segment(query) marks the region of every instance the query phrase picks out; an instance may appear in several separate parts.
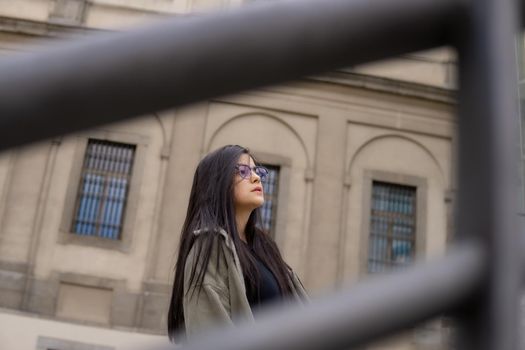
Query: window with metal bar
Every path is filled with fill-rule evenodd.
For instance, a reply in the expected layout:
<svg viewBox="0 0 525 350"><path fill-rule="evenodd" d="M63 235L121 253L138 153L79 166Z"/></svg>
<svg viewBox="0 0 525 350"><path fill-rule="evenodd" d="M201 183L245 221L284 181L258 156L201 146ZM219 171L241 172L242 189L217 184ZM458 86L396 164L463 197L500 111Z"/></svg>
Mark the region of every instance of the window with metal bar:
<svg viewBox="0 0 525 350"><path fill-rule="evenodd" d="M261 164L269 170L267 178L262 182L264 191L265 202L261 209L261 212L263 228L273 236L274 236L275 232L275 225L277 213L277 207L278 185L279 181L280 167L266 164Z"/></svg>
<svg viewBox="0 0 525 350"><path fill-rule="evenodd" d="M84 159L81 178L76 202L74 219L71 232L78 235L95 236L115 240L120 239L124 215L134 161L136 147L133 145L99 140L89 139Z"/></svg>
<svg viewBox="0 0 525 350"><path fill-rule="evenodd" d="M368 265L368 272L372 273L386 271L405 266L411 263L415 254L416 220L416 187L406 186L382 182L374 181L372 191Z"/></svg>

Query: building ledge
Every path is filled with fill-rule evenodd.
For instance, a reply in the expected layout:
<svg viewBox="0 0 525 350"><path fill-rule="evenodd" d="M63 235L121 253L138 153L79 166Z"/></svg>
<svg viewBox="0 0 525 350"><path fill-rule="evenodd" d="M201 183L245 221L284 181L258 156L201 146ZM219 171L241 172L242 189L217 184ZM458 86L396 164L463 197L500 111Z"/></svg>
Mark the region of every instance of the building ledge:
<svg viewBox="0 0 525 350"><path fill-rule="evenodd" d="M329 83L341 85L349 87L365 89L377 92L383 92L408 97L417 98L440 103L453 104L457 104L456 90L454 89L440 87L380 77L345 71L337 70L320 75L312 76L305 79L312 81Z"/></svg>
<svg viewBox="0 0 525 350"><path fill-rule="evenodd" d="M77 37L88 34L107 31L103 30L74 25L60 23L44 22L0 16L0 32L25 35L28 36L53 38L72 37Z"/></svg>
<svg viewBox="0 0 525 350"><path fill-rule="evenodd" d="M61 318L26 311L17 309L13 309L2 307L0 307L0 314L5 314L31 318L61 323L84 326L102 329L121 331L125 332L138 333L147 335L162 336L166 335L164 331L160 330L156 330L134 327L128 327L112 325L106 325L95 322Z"/></svg>
<svg viewBox="0 0 525 350"><path fill-rule="evenodd" d="M364 89L377 92L381 92L431 101L449 104L455 104L457 99L455 89L441 87L412 82L374 76L353 72L346 70L335 70L322 74L304 78L305 80L335 84L344 86ZM76 38L95 33L109 32L109 30L90 28L72 24L47 22L36 21L0 16L0 32L43 38Z"/></svg>

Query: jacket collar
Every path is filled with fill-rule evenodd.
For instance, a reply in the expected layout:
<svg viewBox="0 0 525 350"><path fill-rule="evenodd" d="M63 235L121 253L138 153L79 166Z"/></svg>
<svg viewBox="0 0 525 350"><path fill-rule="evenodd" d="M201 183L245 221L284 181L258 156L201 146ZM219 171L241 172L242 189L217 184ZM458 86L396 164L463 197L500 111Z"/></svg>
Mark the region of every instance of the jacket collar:
<svg viewBox="0 0 525 350"><path fill-rule="evenodd" d="M193 231L193 234L197 236L203 234L212 232L216 232L222 237L224 241L224 245L229 249L233 258L235 265L242 277L242 270L235 246L232 240L226 231L222 228L208 229L210 228L203 228L201 229L197 229Z"/></svg>
<svg viewBox="0 0 525 350"><path fill-rule="evenodd" d="M235 250L235 248L232 240L228 234L224 229L219 227L217 228L211 229L206 227L201 229L197 229L193 231L193 234L197 236L205 233L214 232L219 233L219 235L223 237L225 244L229 249L234 250Z"/></svg>

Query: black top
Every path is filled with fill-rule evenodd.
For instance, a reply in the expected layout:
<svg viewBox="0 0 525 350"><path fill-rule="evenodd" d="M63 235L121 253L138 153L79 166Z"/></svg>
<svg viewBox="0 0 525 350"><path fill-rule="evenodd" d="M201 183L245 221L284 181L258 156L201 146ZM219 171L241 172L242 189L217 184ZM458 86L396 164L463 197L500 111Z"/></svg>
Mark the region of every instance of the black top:
<svg viewBox="0 0 525 350"><path fill-rule="evenodd" d="M252 256L255 259L260 278L258 289L252 290L246 289L247 298L252 309L253 310L261 305L273 300L274 301L280 300L282 296L277 281L274 275L255 253L251 247L246 244Z"/></svg>

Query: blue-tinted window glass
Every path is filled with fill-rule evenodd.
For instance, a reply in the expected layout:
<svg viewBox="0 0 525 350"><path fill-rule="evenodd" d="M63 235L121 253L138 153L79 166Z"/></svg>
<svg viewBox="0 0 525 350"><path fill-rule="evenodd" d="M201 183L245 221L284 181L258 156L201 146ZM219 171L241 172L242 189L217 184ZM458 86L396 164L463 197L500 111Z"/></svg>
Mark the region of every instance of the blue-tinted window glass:
<svg viewBox="0 0 525 350"><path fill-rule="evenodd" d="M72 232L79 235L94 236L110 239L120 239L125 207L127 199L135 152L135 145L89 139L85 155L77 200L74 221L72 227Z"/></svg>
<svg viewBox="0 0 525 350"><path fill-rule="evenodd" d="M278 188L280 168L277 166L262 164L264 166L270 171L266 179L262 181L264 192L265 202L261 209L261 212L263 227L266 231L271 233L273 235L275 230L275 226L277 211L277 202Z"/></svg>
<svg viewBox="0 0 525 350"><path fill-rule="evenodd" d="M416 187L404 186L374 181L372 188L371 215L369 244L368 267L368 271L372 273L386 271L407 265L411 263L413 259L415 251L416 205Z"/></svg>

